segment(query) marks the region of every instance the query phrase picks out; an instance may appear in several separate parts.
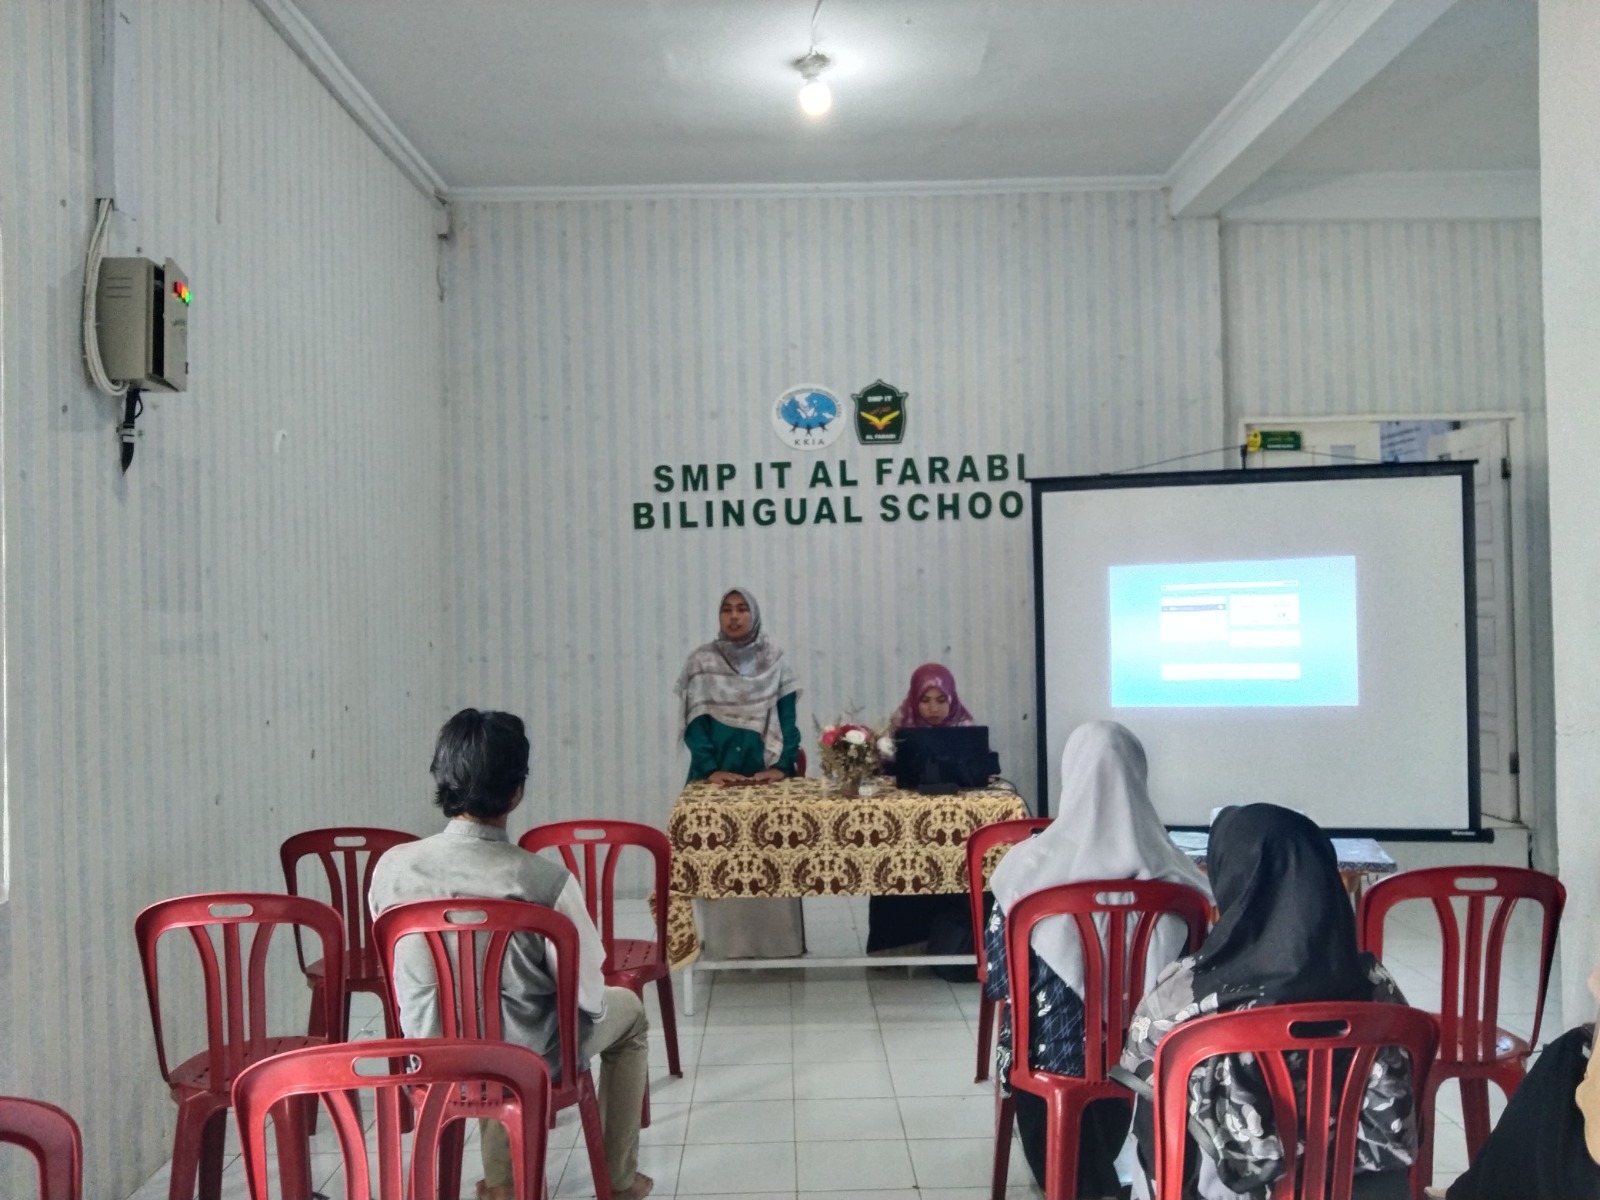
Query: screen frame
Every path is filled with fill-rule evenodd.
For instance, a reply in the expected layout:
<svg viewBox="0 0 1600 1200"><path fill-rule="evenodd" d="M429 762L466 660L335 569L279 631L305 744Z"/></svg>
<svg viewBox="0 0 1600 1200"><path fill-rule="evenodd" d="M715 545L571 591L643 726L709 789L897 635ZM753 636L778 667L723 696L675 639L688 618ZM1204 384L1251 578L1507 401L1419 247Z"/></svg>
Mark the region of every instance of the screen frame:
<svg viewBox="0 0 1600 1200"><path fill-rule="evenodd" d="M1329 836L1372 838L1387 841L1493 841L1493 831L1482 826L1478 702L1478 674L1475 504L1473 475L1476 459L1416 463L1295 467L1065 476L1032 479L1032 554L1035 631L1036 749L1039 790L1037 810L1041 816L1051 816L1049 727L1047 715L1043 496L1051 493L1136 488L1214 486L1270 486L1276 483L1454 476L1460 484L1463 588L1462 628L1464 641L1468 823L1466 827L1341 827L1324 829ZM1169 830L1206 830L1204 825L1174 824Z"/></svg>

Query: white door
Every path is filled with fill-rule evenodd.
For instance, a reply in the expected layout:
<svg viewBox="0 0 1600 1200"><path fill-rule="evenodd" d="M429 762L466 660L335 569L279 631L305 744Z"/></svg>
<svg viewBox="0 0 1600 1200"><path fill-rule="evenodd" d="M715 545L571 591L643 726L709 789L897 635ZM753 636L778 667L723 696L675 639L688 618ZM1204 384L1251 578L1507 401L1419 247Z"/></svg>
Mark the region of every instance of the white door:
<svg viewBox="0 0 1600 1200"><path fill-rule="evenodd" d="M1462 428L1432 436L1427 444L1430 459L1475 460L1474 481L1477 572L1478 687L1481 805L1483 814L1514 822L1520 819L1517 767L1518 750L1513 635L1513 609L1509 537L1510 512L1508 432L1504 421L1464 422Z"/></svg>

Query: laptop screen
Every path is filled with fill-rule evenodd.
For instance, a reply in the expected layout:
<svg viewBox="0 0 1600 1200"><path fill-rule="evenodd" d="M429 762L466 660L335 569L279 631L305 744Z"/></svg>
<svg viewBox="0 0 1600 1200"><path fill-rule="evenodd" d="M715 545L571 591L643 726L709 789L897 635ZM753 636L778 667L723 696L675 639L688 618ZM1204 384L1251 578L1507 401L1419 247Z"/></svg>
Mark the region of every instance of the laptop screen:
<svg viewBox="0 0 1600 1200"><path fill-rule="evenodd" d="M998 769L989 750L987 726L959 726L954 727L903 728L895 732L896 751L895 774L897 785L905 789L954 786L965 788L985 786L991 774Z"/></svg>

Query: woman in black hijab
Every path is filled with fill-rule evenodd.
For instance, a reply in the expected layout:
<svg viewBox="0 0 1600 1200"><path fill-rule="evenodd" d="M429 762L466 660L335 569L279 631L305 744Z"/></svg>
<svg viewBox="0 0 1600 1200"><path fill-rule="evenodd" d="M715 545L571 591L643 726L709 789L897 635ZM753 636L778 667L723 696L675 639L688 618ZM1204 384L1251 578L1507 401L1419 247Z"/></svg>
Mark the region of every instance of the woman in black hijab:
<svg viewBox="0 0 1600 1200"><path fill-rule="evenodd" d="M1467 1172L1446 1189L1429 1189L1428 1196L1448 1196L1449 1200L1600 1200L1600 1074L1592 1050L1595 1025L1575 1027L1547 1044L1507 1103L1504 1113ZM1590 992L1600 1001L1600 972L1598 968L1589 978Z"/></svg>
<svg viewBox="0 0 1600 1200"><path fill-rule="evenodd" d="M1271 1005L1338 1000L1406 1003L1392 980L1373 956L1358 952L1354 914L1340 877L1332 844L1311 819L1269 803L1224 809L1211 826L1207 868L1220 917L1197 954L1180 960L1162 973L1133 1016L1121 1066L1148 1079L1157 1044L1174 1025L1210 1013ZM1229 1058L1215 1069L1197 1070L1189 1080L1191 1131L1198 1125L1208 1136L1189 1157L1184 1195L1202 1200L1264 1200L1285 1169L1282 1146L1272 1128L1270 1101L1255 1066ZM1378 1053L1363 1103L1356 1164L1355 1197L1409 1196L1407 1173L1416 1148L1416 1129L1409 1062L1399 1049L1386 1048ZM1134 1181L1149 1188L1154 1159L1153 1132L1148 1103L1140 1102L1133 1126L1146 1179Z"/></svg>

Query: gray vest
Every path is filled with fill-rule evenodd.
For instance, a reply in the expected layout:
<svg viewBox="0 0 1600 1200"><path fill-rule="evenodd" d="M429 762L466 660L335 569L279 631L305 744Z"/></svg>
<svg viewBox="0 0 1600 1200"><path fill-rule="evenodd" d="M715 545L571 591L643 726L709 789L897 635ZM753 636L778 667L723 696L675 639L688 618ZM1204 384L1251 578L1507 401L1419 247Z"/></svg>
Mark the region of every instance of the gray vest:
<svg viewBox="0 0 1600 1200"><path fill-rule="evenodd" d="M397 904L429 899L458 898L516 899L551 908L572 877L564 868L513 846L502 829L452 820L443 831L428 838L391 848L375 867L369 898L374 915ZM554 1078L559 1078L558 1033L554 1001L555 985L542 938L517 934L509 945L502 970L502 1019L505 1039L535 1050L545 1058ZM399 1000L402 1032L408 1037L439 1037L442 1033L437 982L431 958L421 937L404 938L397 948L394 990ZM578 1035L581 1046L593 1022L580 1008ZM487 947L487 934L475 938L480 956Z"/></svg>

